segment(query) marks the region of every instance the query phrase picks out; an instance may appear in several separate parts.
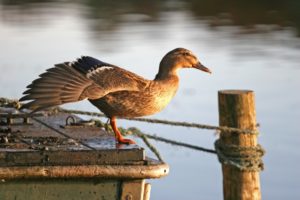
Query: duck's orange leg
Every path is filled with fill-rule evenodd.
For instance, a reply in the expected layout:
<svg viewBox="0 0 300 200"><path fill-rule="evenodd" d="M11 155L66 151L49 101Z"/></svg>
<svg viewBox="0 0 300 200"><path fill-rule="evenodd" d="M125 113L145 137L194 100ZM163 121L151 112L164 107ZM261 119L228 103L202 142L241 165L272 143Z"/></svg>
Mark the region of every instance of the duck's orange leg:
<svg viewBox="0 0 300 200"><path fill-rule="evenodd" d="M117 127L116 123L116 119L115 117L111 117L110 119L110 123L113 130L115 134L116 140L119 142L117 143L130 144L136 144L133 140L127 139L123 137Z"/></svg>

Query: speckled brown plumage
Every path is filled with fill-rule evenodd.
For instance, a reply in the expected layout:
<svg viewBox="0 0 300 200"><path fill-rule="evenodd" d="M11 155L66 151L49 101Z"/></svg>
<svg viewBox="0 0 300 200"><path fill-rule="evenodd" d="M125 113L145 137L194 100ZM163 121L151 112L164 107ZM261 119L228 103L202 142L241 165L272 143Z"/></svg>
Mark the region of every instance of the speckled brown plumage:
<svg viewBox="0 0 300 200"><path fill-rule="evenodd" d="M101 61L91 57L84 56L78 59L74 62L67 62L55 65L54 67L49 69L29 85L20 101L31 101L23 105L23 108L29 108L35 111L41 110L49 107L56 106L66 103L79 101L85 99L87 99L100 110L109 117L117 139L121 143L135 143L131 140L123 138L116 127L116 117L137 117L154 114L162 110L168 104L175 94L177 90L179 82L177 71L181 68L195 68L210 73L209 69L203 66L192 52L183 48L178 48L171 51L165 55L160 63L159 71L154 80L147 80L140 76L121 68Z"/></svg>

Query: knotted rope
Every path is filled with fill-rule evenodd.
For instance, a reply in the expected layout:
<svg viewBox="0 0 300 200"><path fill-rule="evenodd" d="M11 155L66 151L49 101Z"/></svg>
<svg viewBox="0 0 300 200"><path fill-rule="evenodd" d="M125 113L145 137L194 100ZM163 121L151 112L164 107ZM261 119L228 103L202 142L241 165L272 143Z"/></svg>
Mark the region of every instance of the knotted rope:
<svg viewBox="0 0 300 200"><path fill-rule="evenodd" d="M259 144L253 147L252 145L251 147L225 144L219 139L214 143L218 158L221 163L233 166L237 168L242 171L260 171L264 169L264 165L262 159L262 157L265 153L265 151Z"/></svg>

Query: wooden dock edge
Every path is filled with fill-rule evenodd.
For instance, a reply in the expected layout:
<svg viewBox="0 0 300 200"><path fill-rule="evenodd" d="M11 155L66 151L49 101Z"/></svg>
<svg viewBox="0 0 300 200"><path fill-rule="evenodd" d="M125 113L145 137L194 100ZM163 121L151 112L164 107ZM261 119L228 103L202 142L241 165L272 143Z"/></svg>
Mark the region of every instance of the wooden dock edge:
<svg viewBox="0 0 300 200"><path fill-rule="evenodd" d="M46 178L92 178L129 179L150 179L163 177L169 174L169 166L164 163L157 163L159 164L143 165L90 165L68 166L27 166L5 167L0 167L0 179L4 180L11 179L23 179Z"/></svg>

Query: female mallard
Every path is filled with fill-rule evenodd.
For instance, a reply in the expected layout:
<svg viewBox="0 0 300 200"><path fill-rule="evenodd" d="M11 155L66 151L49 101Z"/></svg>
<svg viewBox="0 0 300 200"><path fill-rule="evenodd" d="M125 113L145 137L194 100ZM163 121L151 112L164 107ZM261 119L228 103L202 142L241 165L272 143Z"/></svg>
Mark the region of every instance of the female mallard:
<svg viewBox="0 0 300 200"><path fill-rule="evenodd" d="M101 61L91 57L84 56L73 62L68 62L57 64L52 68L49 69L37 79L27 86L28 90L24 91L24 95L19 101L31 100L21 108L29 108L35 111L71 102L75 102L87 99L108 117L118 142L120 143L135 144L132 140L123 138L118 129L116 123L116 117L137 117L154 114L162 110L168 104L175 94L178 87L179 79L177 75L177 71L182 68L194 68L211 73L209 69L202 65L192 52L183 48L176 48L165 55L160 63L159 71L154 80L147 80L140 76L116 66Z"/></svg>

